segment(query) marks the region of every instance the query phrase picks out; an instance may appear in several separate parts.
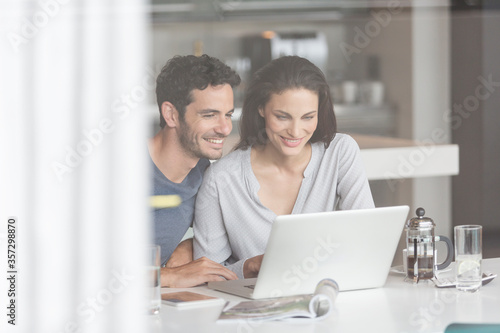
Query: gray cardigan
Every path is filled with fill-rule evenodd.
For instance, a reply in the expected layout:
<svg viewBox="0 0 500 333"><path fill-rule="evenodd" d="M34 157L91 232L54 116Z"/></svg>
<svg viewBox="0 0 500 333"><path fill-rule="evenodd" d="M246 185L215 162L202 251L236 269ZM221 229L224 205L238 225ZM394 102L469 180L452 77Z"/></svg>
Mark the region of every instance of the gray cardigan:
<svg viewBox="0 0 500 333"><path fill-rule="evenodd" d="M211 165L206 172L196 200L194 225L194 258L206 257L212 260L223 264L236 273L239 278L243 278L243 265L245 260L264 253L272 224L277 214L261 204L257 194L260 186L252 170L250 159L251 149L234 151ZM337 133L326 151L322 142L312 144L312 157L304 172L304 177L293 209L292 214L355 209L374 208L374 203L359 152L358 144L349 135Z"/></svg>

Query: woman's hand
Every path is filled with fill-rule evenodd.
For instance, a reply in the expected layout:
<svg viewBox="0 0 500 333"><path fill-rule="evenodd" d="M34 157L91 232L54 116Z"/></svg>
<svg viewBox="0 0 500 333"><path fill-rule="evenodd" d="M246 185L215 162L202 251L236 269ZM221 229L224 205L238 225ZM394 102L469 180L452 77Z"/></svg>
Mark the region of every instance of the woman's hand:
<svg viewBox="0 0 500 333"><path fill-rule="evenodd" d="M257 277L260 270L261 265L262 261L264 255L260 255L253 257L246 260L244 264L243 270L244 278L253 278Z"/></svg>

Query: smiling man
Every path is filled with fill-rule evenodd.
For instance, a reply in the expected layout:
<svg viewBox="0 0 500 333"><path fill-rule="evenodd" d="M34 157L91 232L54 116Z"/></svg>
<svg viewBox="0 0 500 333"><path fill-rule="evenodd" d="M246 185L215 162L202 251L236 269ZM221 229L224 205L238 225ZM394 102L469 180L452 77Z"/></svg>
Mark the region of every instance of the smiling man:
<svg viewBox="0 0 500 333"><path fill-rule="evenodd" d="M233 88L240 84L240 78L236 72L216 58L203 55L199 57L193 56L177 56L169 60L157 78L156 92L160 115L160 131L150 140L149 149L153 170L153 195L175 194L181 196L182 204L176 208L154 209L154 231L155 243L161 246L162 267L161 272L161 286L180 287L188 287L211 281L236 278L235 274L223 266L205 258L192 261L192 238L179 243L192 223L195 199L205 170L209 165L210 161L221 157L224 141L233 128L231 118L234 111Z"/></svg>

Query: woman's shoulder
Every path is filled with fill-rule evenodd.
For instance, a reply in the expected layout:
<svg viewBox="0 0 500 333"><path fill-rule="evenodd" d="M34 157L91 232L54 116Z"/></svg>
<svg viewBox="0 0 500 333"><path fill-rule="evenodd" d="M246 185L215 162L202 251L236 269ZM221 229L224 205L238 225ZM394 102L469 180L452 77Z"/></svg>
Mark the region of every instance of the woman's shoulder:
<svg viewBox="0 0 500 333"><path fill-rule="evenodd" d="M242 150L238 149L229 153L218 160L213 162L209 168L213 174L218 174L222 172L228 173L228 171L241 169L241 166L245 160L247 156L248 152L247 150Z"/></svg>
<svg viewBox="0 0 500 333"><path fill-rule="evenodd" d="M333 141L337 141L342 143L345 144L353 144L357 145L357 144L353 137L348 134L344 133L336 133L336 134Z"/></svg>
<svg viewBox="0 0 500 333"><path fill-rule="evenodd" d="M358 144L357 143L350 135L343 133L336 133L336 135L335 136L326 150L331 152L339 150L339 149L351 151L349 150L358 150L359 148ZM324 143L320 142L315 143L324 147Z"/></svg>

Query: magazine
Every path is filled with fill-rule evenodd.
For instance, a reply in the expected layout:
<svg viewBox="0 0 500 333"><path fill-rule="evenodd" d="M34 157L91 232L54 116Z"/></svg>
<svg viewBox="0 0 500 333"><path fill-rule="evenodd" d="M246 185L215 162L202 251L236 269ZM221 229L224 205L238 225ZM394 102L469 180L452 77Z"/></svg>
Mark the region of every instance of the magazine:
<svg viewBox="0 0 500 333"><path fill-rule="evenodd" d="M229 302L223 309L217 321L238 320L285 320L303 318L316 319L324 319L332 312L333 304L338 294L339 290L337 283L330 279L323 279L318 284L315 290L314 294L293 296L236 302Z"/></svg>

